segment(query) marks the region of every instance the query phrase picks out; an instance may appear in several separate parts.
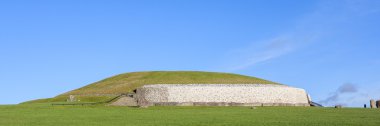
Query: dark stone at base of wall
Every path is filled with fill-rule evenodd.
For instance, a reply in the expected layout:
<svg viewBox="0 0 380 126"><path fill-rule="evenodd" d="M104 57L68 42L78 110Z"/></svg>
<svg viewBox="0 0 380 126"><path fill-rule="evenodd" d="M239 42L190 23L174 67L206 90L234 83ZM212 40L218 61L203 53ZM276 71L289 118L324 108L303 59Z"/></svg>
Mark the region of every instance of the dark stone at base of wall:
<svg viewBox="0 0 380 126"><path fill-rule="evenodd" d="M180 102L156 102L148 105L157 106L306 106L304 107L310 106L310 104L300 103L292 104L294 103L238 103L230 102L232 103L222 102Z"/></svg>

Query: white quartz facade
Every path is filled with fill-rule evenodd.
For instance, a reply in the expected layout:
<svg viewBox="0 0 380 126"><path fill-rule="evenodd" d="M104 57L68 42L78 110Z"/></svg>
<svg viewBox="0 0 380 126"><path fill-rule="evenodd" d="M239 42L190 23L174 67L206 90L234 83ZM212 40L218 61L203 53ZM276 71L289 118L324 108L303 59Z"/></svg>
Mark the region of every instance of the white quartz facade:
<svg viewBox="0 0 380 126"><path fill-rule="evenodd" d="M308 95L304 89L296 88L283 85L269 84L154 84L152 85L146 85L142 87L144 91L142 95L147 102L154 103L172 102L177 103L200 103L198 102L207 103L211 102L224 103L255 103L290 104L309 104L309 99Z"/></svg>

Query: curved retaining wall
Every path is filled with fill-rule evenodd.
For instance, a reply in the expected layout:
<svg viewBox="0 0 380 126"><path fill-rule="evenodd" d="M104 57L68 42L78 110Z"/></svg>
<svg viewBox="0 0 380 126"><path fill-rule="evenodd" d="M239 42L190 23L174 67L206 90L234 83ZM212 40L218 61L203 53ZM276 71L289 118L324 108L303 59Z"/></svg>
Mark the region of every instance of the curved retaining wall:
<svg viewBox="0 0 380 126"><path fill-rule="evenodd" d="M283 85L261 84L157 84L153 85L146 85L141 88L137 89L137 96L138 102L140 106L165 105L197 106L266 106L309 106L309 99L308 95L305 90L299 88L295 88Z"/></svg>

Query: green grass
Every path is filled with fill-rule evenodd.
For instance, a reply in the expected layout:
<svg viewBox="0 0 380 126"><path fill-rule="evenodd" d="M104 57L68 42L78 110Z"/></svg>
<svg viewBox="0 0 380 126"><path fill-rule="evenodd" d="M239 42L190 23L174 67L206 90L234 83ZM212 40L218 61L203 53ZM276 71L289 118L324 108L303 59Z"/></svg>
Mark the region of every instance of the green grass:
<svg viewBox="0 0 380 126"><path fill-rule="evenodd" d="M102 102L107 101L115 97L116 97L116 95L114 96L77 96L74 98L81 100L76 102L81 103L86 102L84 103L91 102ZM53 98L40 99L28 101L21 103L22 104L40 103L64 103L67 101L68 97L69 96L61 95ZM68 103L72 103L73 102L66 102Z"/></svg>
<svg viewBox="0 0 380 126"><path fill-rule="evenodd" d="M118 94L123 93L130 92L138 87L148 84L243 84L241 83L248 84L275 84L277 83L258 78L240 75L234 74L224 73L206 72L184 71L155 71L151 72L136 72L117 75L83 87L69 92L63 95L74 94Z"/></svg>
<svg viewBox="0 0 380 126"><path fill-rule="evenodd" d="M45 104L26 104L22 105L16 105L0 106L0 126L20 126L24 125L31 126L68 126L66 125L75 126L207 126L211 125L216 126L250 126L254 125L279 126L342 126L376 126L380 124L380 109L370 109L346 108L342 109L326 108L296 107L257 107L255 110L248 107L152 107L144 109L140 108L100 106L52 106Z"/></svg>
<svg viewBox="0 0 380 126"><path fill-rule="evenodd" d="M81 88L70 91L53 98L34 100L25 103L35 103L58 102L65 102L69 95L85 95L83 96L78 96L78 98L85 102L98 102L107 99L100 95L112 95L116 96L120 94L125 93L131 92L135 89L144 85L149 84L279 84L274 82L254 77L247 76L235 74L225 73L208 72L192 71L153 71L149 72L135 72L122 74L111 77L88 85Z"/></svg>

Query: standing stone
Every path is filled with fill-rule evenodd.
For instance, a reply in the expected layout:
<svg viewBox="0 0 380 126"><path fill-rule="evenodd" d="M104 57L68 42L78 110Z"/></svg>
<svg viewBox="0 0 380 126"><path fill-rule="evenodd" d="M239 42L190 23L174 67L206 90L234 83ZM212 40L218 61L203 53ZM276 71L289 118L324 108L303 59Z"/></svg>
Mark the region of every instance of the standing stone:
<svg viewBox="0 0 380 126"><path fill-rule="evenodd" d="M376 104L377 108L380 108L380 100L376 101Z"/></svg>
<svg viewBox="0 0 380 126"><path fill-rule="evenodd" d="M375 100L371 99L370 102L370 107L372 108L376 108Z"/></svg>
<svg viewBox="0 0 380 126"><path fill-rule="evenodd" d="M75 100L75 96L74 95L70 95L69 98L69 102L74 102Z"/></svg>

